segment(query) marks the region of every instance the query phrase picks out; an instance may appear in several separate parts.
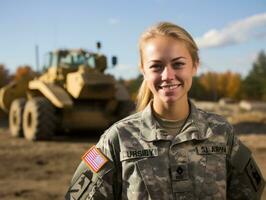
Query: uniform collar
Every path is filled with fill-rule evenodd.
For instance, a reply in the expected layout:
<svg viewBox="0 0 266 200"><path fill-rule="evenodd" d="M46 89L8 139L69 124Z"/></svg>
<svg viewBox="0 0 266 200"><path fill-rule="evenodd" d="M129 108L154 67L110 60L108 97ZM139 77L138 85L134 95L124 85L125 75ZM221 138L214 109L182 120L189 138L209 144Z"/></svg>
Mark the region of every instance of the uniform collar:
<svg viewBox="0 0 266 200"><path fill-rule="evenodd" d="M208 121L206 120L201 111L199 111L193 103L189 100L190 109L190 113L187 120L186 121L179 134L178 134L175 139L177 144L178 143L194 139L197 140L203 140L213 135L212 130L210 129ZM141 118L142 126L140 136L142 139L149 142L161 140L169 140L167 137L167 133L160 126L153 115L152 110L152 101L150 101L150 102L142 112Z"/></svg>
<svg viewBox="0 0 266 200"><path fill-rule="evenodd" d="M140 135L142 139L143 139L146 141L153 141L157 140L157 134L159 126L158 125L155 118L154 117L152 113L152 102L154 101L150 101L150 102L142 112L141 118L142 126Z"/></svg>

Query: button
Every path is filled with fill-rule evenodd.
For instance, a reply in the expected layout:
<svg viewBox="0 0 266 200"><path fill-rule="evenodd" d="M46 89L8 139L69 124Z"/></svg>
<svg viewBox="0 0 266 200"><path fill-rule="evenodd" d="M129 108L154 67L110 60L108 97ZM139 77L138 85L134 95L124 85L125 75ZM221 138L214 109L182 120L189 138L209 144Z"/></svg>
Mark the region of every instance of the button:
<svg viewBox="0 0 266 200"><path fill-rule="evenodd" d="M168 136L168 133L164 132L161 134L164 136Z"/></svg>

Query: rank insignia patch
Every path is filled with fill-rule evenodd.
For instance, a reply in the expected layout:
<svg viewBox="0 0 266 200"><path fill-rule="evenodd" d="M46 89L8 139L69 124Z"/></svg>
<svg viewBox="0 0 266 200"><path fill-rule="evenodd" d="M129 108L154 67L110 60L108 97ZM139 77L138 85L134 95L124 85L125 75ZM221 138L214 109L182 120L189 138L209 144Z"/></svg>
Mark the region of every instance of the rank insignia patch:
<svg viewBox="0 0 266 200"><path fill-rule="evenodd" d="M106 157L102 154L100 150L95 147L97 146L94 145L84 154L82 158L84 162L88 165L93 172L97 173L105 164L108 161Z"/></svg>
<svg viewBox="0 0 266 200"><path fill-rule="evenodd" d="M253 160L254 159L250 159L246 167L246 171L255 190L256 191L258 191L261 186L263 185L263 181L261 176L255 163Z"/></svg>

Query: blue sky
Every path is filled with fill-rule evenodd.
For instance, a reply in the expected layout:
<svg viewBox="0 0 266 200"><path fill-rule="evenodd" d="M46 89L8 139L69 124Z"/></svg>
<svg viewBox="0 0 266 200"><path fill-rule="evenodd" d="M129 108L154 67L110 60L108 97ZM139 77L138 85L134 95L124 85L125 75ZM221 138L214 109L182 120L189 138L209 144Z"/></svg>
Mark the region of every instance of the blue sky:
<svg viewBox="0 0 266 200"><path fill-rule="evenodd" d="M113 73L116 77L131 78L138 76L138 49L137 44L140 34L149 26L160 21L170 21L182 26L190 32L200 47L201 68L200 72L213 71L222 72L228 70L246 75L260 50L266 51L266 0L236 0L232 1L226 0L221 1L205 0L112 0L44 0L0 0L0 62L6 65L10 72L14 72L19 65L30 64L35 70L35 45L39 45L40 61L42 65L45 52L60 48L85 48L91 50L96 50L95 42L102 41L102 52L110 57L114 55L118 56L119 65L114 68L109 68L108 73Z"/></svg>

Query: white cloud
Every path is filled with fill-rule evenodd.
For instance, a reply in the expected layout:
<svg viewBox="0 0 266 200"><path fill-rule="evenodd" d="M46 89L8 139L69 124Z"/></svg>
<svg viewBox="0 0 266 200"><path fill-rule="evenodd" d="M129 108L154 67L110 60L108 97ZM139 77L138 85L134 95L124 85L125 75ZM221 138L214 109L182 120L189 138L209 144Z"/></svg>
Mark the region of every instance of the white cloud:
<svg viewBox="0 0 266 200"><path fill-rule="evenodd" d="M115 25L119 23L121 21L119 19L115 18L110 18L109 17L108 22L110 25Z"/></svg>
<svg viewBox="0 0 266 200"><path fill-rule="evenodd" d="M265 28L266 26L266 13L262 13L260 14L254 15L239 21L232 23L220 30L212 29L205 33L202 37L194 39L200 48L206 48L217 47L226 46L234 44L242 43L249 40L253 38L260 39L264 39L266 34L265 31L261 33L259 29L261 28Z"/></svg>

